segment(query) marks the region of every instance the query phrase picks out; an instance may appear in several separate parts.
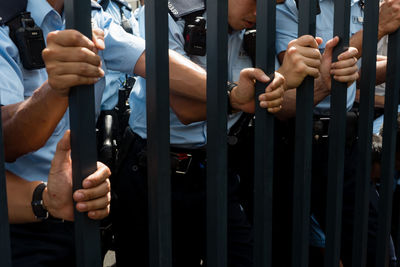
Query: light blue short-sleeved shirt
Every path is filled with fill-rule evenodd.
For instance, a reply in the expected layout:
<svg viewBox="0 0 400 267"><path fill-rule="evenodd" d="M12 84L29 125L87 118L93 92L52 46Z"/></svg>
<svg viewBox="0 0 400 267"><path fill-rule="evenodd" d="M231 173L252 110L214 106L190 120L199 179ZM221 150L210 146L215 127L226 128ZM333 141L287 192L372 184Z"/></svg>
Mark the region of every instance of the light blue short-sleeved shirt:
<svg viewBox="0 0 400 267"><path fill-rule="evenodd" d="M277 5L276 26L276 46L277 54L287 49L287 46L290 41L298 37L298 11L294 0L286 0L284 4ZM320 37L324 40L320 46L320 50L323 50L327 41L333 38L334 0L320 0L320 5L321 13L316 18L316 36ZM358 0L351 0L350 34L350 36L361 30L363 26L363 11L358 2ZM328 96L315 107L314 112L318 114L329 114L330 104L330 96ZM350 109L352 107L355 97L356 86L355 83L347 89L347 108Z"/></svg>
<svg viewBox="0 0 400 267"><path fill-rule="evenodd" d="M31 70L24 69L21 62L17 48L9 37L9 28L3 25L0 29L0 97L2 106L17 103L23 101L32 95L35 89L39 88L47 79L47 74L45 69ZM113 22L111 16L99 9L92 11L92 26L104 29L106 50L99 52L102 57L104 70L111 69L123 72L132 73L136 62L143 52L145 47L143 40L126 33L120 26ZM6 169L29 181L40 180L46 181L57 143L69 127L69 115L67 111L61 119L52 135L43 148L25 155L17 159L14 163L6 164ZM28 0L27 11L30 12L37 25L42 28L45 37L50 31L62 30L65 28L65 21L64 17L59 15L49 4L46 0ZM95 84L96 109L96 113L99 113L101 98L105 84L104 78Z"/></svg>
<svg viewBox="0 0 400 267"><path fill-rule="evenodd" d="M111 110L117 105L118 101L118 93L123 84L126 79L126 74L116 71L108 70L106 77L105 76L106 84L105 89L102 97L101 110ZM110 1L105 12L109 13L117 24L121 25L121 10L119 6L114 1ZM125 17L129 22L129 23L132 28L134 35L139 36L138 24L132 13L129 9L122 5L122 11Z"/></svg>
<svg viewBox="0 0 400 267"><path fill-rule="evenodd" d="M197 122L186 125L181 123L170 107L170 142L173 146L189 148L195 148L204 146L207 142L207 125L205 121ZM130 95L131 115L129 122L131 129L143 138L147 138L146 129L146 84L144 79L139 77ZM228 35L228 80L233 81L238 81L240 72L244 68L253 66L251 60L242 48L243 35L243 31L236 31ZM175 21L169 15L169 48L178 52L200 66L206 69L206 56L195 56L186 54L184 50L184 42L183 33L185 22L184 20ZM228 122L228 129L236 122L240 115L240 113L229 116ZM137 15L140 29L144 23L144 8L142 8ZM144 37L144 31L140 30L141 36ZM226 90L226 88L221 88L221 90ZM206 13L202 16L206 17Z"/></svg>

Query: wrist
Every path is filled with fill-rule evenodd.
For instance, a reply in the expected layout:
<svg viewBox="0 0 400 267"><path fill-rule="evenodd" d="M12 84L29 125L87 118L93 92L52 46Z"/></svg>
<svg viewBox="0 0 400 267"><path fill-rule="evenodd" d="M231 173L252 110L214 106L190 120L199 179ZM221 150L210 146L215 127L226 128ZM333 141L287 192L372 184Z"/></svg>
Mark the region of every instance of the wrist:
<svg viewBox="0 0 400 267"><path fill-rule="evenodd" d="M42 182L43 183L38 184L35 188L32 195L32 200L31 204L33 213L36 219L42 221L46 220L48 218L49 214L44 203L45 202L43 196L47 194L43 194L47 187L46 184Z"/></svg>
<svg viewBox="0 0 400 267"><path fill-rule="evenodd" d="M238 102L235 100L237 99L236 94L236 90L238 86L236 83L228 83L228 88L227 92L228 96L228 114L232 114L236 113L240 111L240 108Z"/></svg>
<svg viewBox="0 0 400 267"><path fill-rule="evenodd" d="M378 37L377 35L378 41L384 36L387 34L383 28L384 27L380 24L378 24Z"/></svg>

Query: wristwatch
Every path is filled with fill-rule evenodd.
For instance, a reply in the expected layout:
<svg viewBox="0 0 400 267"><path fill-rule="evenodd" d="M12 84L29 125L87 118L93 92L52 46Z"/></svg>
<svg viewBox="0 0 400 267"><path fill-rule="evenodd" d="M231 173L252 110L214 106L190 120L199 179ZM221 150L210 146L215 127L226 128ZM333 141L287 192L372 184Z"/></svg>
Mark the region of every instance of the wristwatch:
<svg viewBox="0 0 400 267"><path fill-rule="evenodd" d="M231 92L233 89L233 88L237 86L237 84L229 81L227 83L227 111L228 115L229 115L233 114L233 110L230 100L230 96Z"/></svg>
<svg viewBox="0 0 400 267"><path fill-rule="evenodd" d="M47 210L44 205L43 198L43 192L46 187L46 183L40 183L35 189L33 193L31 205L34 214L37 219L43 221L49 218L49 214Z"/></svg>

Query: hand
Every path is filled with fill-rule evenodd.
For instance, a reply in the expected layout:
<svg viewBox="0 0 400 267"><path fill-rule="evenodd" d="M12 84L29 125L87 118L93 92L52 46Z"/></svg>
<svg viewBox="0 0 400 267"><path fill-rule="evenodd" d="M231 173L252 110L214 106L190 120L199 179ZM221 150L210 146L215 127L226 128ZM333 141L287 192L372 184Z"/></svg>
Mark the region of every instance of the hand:
<svg viewBox="0 0 400 267"><path fill-rule="evenodd" d="M111 175L109 169L103 164L98 162L98 170L83 181L83 189L77 190L72 197L72 164L70 156L70 131L67 131L63 137L59 142L54 156L49 174L47 187L43 193L43 198L44 204L50 214L54 217L70 221L74 219L73 199L77 202L76 207L79 212L87 212L90 219L101 219L105 217L109 214L110 193L110 183L108 177Z"/></svg>
<svg viewBox="0 0 400 267"><path fill-rule="evenodd" d="M399 28L400 24L400 0L386 0L380 3L379 17L378 32L378 37L379 39L388 34L392 33Z"/></svg>
<svg viewBox="0 0 400 267"><path fill-rule="evenodd" d="M358 71L356 55L358 54L358 50L353 47L349 47L349 49L338 56L338 61L332 64L332 56L334 47L338 44L339 40L337 36L330 40L326 43L325 50L322 56L322 63L320 67L320 80L324 85L325 88L331 89L331 75L333 75L334 79L339 82L346 82L350 86L354 81L358 79Z"/></svg>
<svg viewBox="0 0 400 267"><path fill-rule="evenodd" d="M265 108L267 108L270 113L274 113L278 112L282 109L283 97L284 92L286 89L286 82L284 76L279 73L280 72L275 72L275 76L273 80L268 86L266 89L264 94L259 94L260 107Z"/></svg>
<svg viewBox="0 0 400 267"><path fill-rule="evenodd" d="M262 83L266 83L270 81L270 79L261 69L253 68L246 68L241 71L238 86L233 89L231 93L231 104L233 109L242 111L248 113L255 113L255 81L257 80ZM282 103L282 99L283 93L286 88L286 85L284 77L278 73L275 73L275 77L273 81L265 88L265 93L260 95L261 99L260 106L264 108L268 108L269 111L277 112L277 110Z"/></svg>
<svg viewBox="0 0 400 267"><path fill-rule="evenodd" d="M104 77L104 72L101 68L101 59L97 54L98 50L104 49L104 33L98 29L93 30L93 42L77 31L73 30L56 31L48 34L47 39L47 47L42 52L42 56L45 63L48 76L48 83L60 96L68 96L70 87L85 84L93 84L97 82L99 78Z"/></svg>
<svg viewBox="0 0 400 267"><path fill-rule="evenodd" d="M277 71L283 75L286 79L287 86L289 89L296 88L301 84L305 77L309 75L315 78L319 77L319 69L321 62L321 55L319 50L318 45L322 43L322 38L315 38L310 35L304 35L297 39L291 41L288 45L288 47L284 55L283 62L281 66Z"/></svg>

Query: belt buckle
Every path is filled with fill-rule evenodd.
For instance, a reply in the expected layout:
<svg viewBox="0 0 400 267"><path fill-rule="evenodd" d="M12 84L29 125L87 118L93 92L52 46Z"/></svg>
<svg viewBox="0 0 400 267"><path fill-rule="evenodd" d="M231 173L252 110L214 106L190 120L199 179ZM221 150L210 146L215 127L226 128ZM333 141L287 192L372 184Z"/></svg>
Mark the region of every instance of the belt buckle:
<svg viewBox="0 0 400 267"><path fill-rule="evenodd" d="M192 160L192 154L186 153L172 153L173 155L176 159L175 173L177 174L186 175L189 170Z"/></svg>

